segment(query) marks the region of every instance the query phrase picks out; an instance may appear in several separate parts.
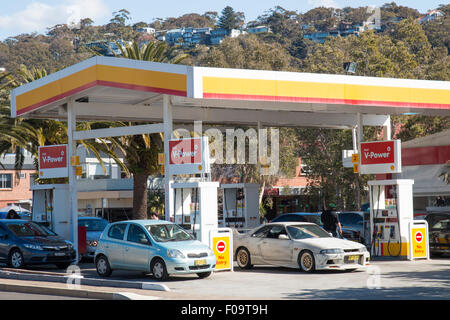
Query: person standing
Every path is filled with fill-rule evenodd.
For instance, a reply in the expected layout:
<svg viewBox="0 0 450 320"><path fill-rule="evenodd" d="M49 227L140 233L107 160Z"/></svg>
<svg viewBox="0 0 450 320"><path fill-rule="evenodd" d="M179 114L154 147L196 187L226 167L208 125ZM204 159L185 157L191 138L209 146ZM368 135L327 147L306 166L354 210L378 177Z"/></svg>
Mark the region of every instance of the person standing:
<svg viewBox="0 0 450 320"><path fill-rule="evenodd" d="M337 229L338 231L339 229L339 234L342 238L342 229L337 212L333 210L327 209L322 212L321 216L321 220L326 231L332 233L333 237L337 237L338 235ZM335 205L330 203L329 207L335 209Z"/></svg>

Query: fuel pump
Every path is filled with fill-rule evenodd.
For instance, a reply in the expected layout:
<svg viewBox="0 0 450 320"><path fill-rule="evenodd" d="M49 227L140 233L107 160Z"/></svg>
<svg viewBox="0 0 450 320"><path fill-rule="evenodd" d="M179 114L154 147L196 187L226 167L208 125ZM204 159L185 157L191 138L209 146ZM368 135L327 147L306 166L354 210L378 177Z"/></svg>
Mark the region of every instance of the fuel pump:
<svg viewBox="0 0 450 320"><path fill-rule="evenodd" d="M369 181L370 199L370 216L369 221L371 240L370 238L371 256L407 257L410 237L410 231L409 224L413 219L413 207L412 190L413 180L407 179L398 179L394 180L381 180Z"/></svg>
<svg viewBox="0 0 450 320"><path fill-rule="evenodd" d="M223 224L225 227L240 228L253 228L260 225L259 204L258 198L259 192L259 184L243 183L238 184L222 184L221 187L223 190Z"/></svg>
<svg viewBox="0 0 450 320"><path fill-rule="evenodd" d="M32 221L38 222L46 225L53 231L65 239L71 240L70 206L67 200L69 197L69 189L67 184L52 184L50 185L33 185L29 188L32 190L33 194Z"/></svg>
<svg viewBox="0 0 450 320"><path fill-rule="evenodd" d="M196 239L209 245L209 232L218 228L217 190L219 186L219 182L203 181L185 181L183 182L171 182L171 186L174 190L174 207L172 220L192 233Z"/></svg>

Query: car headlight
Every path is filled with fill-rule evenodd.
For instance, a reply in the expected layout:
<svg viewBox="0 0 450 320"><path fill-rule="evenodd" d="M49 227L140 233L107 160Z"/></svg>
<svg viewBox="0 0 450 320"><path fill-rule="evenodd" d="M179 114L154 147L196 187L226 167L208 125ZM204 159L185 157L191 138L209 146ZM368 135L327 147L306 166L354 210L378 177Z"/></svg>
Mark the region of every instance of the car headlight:
<svg viewBox="0 0 450 320"><path fill-rule="evenodd" d="M89 246L96 247L98 245L98 241L94 240L90 240L92 241L87 241L87 245Z"/></svg>
<svg viewBox="0 0 450 320"><path fill-rule="evenodd" d="M359 252L367 252L368 251L366 247L364 246L360 248L359 247Z"/></svg>
<svg viewBox="0 0 450 320"><path fill-rule="evenodd" d="M184 259L185 258L184 254L180 251L175 249L168 249L167 252L167 256L170 258L180 258Z"/></svg>
<svg viewBox="0 0 450 320"><path fill-rule="evenodd" d="M320 251L321 254L340 254L344 253L343 249L337 248L335 249L325 249Z"/></svg>
<svg viewBox="0 0 450 320"><path fill-rule="evenodd" d="M215 254L213 250L212 249L208 249L208 255L211 256L215 256Z"/></svg>
<svg viewBox="0 0 450 320"><path fill-rule="evenodd" d="M24 244L24 248L25 247L29 249L38 250L43 250L43 249L40 245L30 244Z"/></svg>
<svg viewBox="0 0 450 320"><path fill-rule="evenodd" d="M68 241L65 241L67 245L69 250L72 250L73 249L73 245L72 242Z"/></svg>

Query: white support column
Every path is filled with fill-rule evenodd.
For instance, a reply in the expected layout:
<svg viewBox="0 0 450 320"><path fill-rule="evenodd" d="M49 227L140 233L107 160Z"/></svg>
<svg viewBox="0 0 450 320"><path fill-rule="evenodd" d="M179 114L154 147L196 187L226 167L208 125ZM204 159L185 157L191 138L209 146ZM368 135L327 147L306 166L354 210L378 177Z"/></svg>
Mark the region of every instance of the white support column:
<svg viewBox="0 0 450 320"><path fill-rule="evenodd" d="M78 263L79 254L78 251L78 196L77 192L76 179L74 167L70 165L70 160L72 156L76 155L76 141L73 139L74 133L76 130L76 115L75 110L73 105L73 101L70 100L67 105L68 129L68 150L69 172L69 193L70 213L70 217L72 228L71 236L71 240L73 244L76 251L76 263Z"/></svg>
<svg viewBox="0 0 450 320"><path fill-rule="evenodd" d="M172 107L169 95L163 95L163 113L164 135L164 145L165 163L164 167L165 171L164 177L165 195L165 219L169 221L171 216L173 215L174 198L173 193L173 189L169 187L172 180L172 176L169 170L169 141L172 137L173 127L173 122Z"/></svg>
<svg viewBox="0 0 450 320"><path fill-rule="evenodd" d="M358 153L358 142L359 142L357 138L357 128L356 126L352 128L352 137L353 147L353 151L356 153Z"/></svg>
<svg viewBox="0 0 450 320"><path fill-rule="evenodd" d="M391 126L391 120L390 115L389 115L384 126L384 140L390 140L392 139Z"/></svg>
<svg viewBox="0 0 450 320"><path fill-rule="evenodd" d="M362 115L359 111L357 114L357 134L358 144L357 149L358 147L358 151L360 154L360 149L359 151L360 146L360 142L364 141L363 140L363 122Z"/></svg>

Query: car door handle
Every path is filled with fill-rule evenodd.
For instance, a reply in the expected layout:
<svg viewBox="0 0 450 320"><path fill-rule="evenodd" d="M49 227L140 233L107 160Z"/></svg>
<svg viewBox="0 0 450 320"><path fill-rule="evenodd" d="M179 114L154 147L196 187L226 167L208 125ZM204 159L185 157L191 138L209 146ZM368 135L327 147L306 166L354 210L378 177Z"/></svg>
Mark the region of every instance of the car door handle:
<svg viewBox="0 0 450 320"><path fill-rule="evenodd" d="M129 251L129 248L125 248L125 251Z"/></svg>

